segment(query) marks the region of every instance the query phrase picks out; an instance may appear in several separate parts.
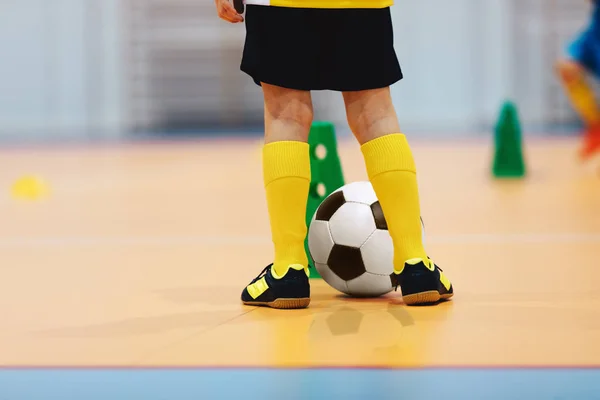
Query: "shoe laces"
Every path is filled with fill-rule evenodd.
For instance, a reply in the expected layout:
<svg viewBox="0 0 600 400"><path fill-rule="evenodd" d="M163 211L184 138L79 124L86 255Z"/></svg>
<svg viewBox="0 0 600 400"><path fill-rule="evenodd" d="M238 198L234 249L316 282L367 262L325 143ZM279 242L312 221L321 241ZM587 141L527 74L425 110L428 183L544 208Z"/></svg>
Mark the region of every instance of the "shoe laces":
<svg viewBox="0 0 600 400"><path fill-rule="evenodd" d="M268 271L272 266L274 264L270 264L266 266L261 272L251 283L251 284L254 283L260 279L264 276L265 276Z"/></svg>

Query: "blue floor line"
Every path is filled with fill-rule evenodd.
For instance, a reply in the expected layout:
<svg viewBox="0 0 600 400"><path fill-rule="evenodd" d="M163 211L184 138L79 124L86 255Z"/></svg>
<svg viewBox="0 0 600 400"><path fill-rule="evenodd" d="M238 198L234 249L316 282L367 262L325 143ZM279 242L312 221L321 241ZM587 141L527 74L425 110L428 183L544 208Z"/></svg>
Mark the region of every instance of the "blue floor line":
<svg viewBox="0 0 600 400"><path fill-rule="evenodd" d="M474 399L554 399L600 399L600 369L442 369L420 370L328 369L277 370L273 369L148 369L144 370L128 369L83 369L79 370L59 369L24 369L16 370L0 370L0 400L83 399L87 400L186 399L227 399L260 400L279 399L287 400L304 399Z"/></svg>

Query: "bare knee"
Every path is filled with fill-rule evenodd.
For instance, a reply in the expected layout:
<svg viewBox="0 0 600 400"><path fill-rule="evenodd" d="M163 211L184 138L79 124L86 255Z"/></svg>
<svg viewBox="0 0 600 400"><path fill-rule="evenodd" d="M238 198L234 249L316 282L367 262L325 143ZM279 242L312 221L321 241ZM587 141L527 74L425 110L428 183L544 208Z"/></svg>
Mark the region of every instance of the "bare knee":
<svg viewBox="0 0 600 400"><path fill-rule="evenodd" d="M356 138L362 144L381 136L394 133L399 133L400 129L397 116L393 105L389 88L353 92L346 92L343 94L346 108L346 112L349 125Z"/></svg>
<svg viewBox="0 0 600 400"><path fill-rule="evenodd" d="M265 139L267 143L278 141L307 141L310 129L313 119L313 109L311 96L309 92L287 89L271 85L263 84L265 115Z"/></svg>

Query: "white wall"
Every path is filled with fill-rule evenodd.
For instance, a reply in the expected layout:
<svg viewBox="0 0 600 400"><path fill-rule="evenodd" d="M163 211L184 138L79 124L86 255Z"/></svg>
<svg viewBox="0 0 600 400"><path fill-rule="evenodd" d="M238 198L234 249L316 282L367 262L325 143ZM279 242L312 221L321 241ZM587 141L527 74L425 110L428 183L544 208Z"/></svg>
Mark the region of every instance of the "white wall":
<svg viewBox="0 0 600 400"><path fill-rule="evenodd" d="M10 138L73 136L87 135L97 132L109 135L119 131L122 121L120 113L121 96L119 51L119 0L2 0L0 17L0 138Z"/></svg>
<svg viewBox="0 0 600 400"><path fill-rule="evenodd" d="M477 19L487 16L479 11L485 7L473 7L473 2L469 0L453 0L449 2L431 0L409 1L400 0L394 9L395 41L398 56L405 76L404 80L394 86L393 94L402 123L409 129L424 127L432 127L454 129L475 124L479 115L478 99L480 95L478 86L482 60L477 29Z"/></svg>

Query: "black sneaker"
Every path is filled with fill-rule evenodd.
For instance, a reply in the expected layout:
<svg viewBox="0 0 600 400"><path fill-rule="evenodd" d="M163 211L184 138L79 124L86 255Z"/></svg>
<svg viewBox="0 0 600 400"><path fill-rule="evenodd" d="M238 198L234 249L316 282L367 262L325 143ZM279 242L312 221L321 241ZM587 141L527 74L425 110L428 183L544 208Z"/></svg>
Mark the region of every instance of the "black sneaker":
<svg viewBox="0 0 600 400"><path fill-rule="evenodd" d="M392 286L396 288L400 286L404 302L408 305L422 305L436 303L442 300L450 299L453 295L453 286L440 268L430 260L425 261L421 259L413 259L406 262L403 269L399 274L395 271L391 275Z"/></svg>
<svg viewBox="0 0 600 400"><path fill-rule="evenodd" d="M278 277L272 272L272 264L266 267L243 291L241 297L243 304L253 306L264 306L281 309L295 309L308 307L310 300L310 291L309 276L307 270L301 265L291 265L287 273L282 277Z"/></svg>

